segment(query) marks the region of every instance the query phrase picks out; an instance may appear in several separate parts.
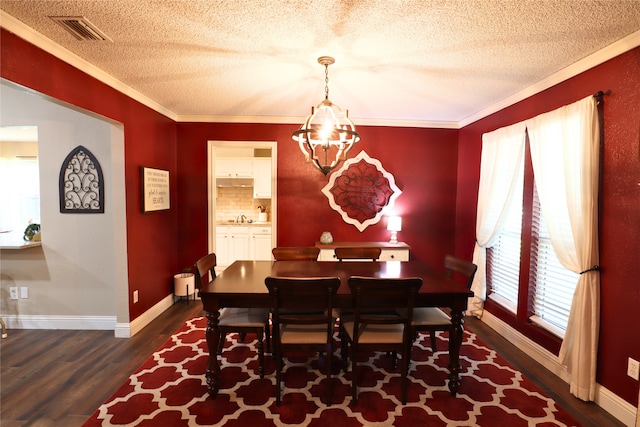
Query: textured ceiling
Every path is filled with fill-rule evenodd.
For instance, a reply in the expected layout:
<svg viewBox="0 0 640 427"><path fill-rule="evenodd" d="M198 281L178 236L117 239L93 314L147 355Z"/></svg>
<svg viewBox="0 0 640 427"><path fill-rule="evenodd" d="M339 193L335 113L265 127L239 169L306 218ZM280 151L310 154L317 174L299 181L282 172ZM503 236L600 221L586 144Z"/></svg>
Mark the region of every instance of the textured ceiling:
<svg viewBox="0 0 640 427"><path fill-rule="evenodd" d="M640 0L531 0L421 0L417 1L375 0L352 1L318 0L145 1L127 0L75 1L32 0L0 1L0 9L166 109L179 120L197 120L199 116L217 120L285 121L298 122L324 97L324 67L317 63L318 56L331 55L337 62L329 67L329 99L349 112L355 122L459 123L640 30ZM85 16L113 41L79 41L47 17L51 16Z"/></svg>

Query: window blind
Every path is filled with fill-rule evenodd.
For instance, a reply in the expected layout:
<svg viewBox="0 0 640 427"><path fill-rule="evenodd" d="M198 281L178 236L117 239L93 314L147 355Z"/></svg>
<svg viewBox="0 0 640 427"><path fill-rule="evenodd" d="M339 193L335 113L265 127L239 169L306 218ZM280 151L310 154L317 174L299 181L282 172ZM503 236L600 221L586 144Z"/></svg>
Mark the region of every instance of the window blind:
<svg viewBox="0 0 640 427"><path fill-rule="evenodd" d="M489 298L514 313L517 312L520 268L522 215L523 176L521 176L519 185L508 209L508 215L504 227L495 244L487 250L487 275L489 286Z"/></svg>
<svg viewBox="0 0 640 427"><path fill-rule="evenodd" d="M533 212L532 217L532 241L529 284L529 309L533 314L530 320L562 338L566 329L570 308L579 275L563 267L555 254L540 205L537 193L534 188Z"/></svg>

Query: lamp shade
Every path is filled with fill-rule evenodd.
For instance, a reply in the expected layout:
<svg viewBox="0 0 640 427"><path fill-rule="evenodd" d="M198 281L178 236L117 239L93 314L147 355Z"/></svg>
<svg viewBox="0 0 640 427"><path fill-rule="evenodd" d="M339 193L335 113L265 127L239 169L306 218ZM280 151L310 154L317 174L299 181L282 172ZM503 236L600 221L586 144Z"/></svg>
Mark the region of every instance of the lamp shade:
<svg viewBox="0 0 640 427"><path fill-rule="evenodd" d="M402 229L402 218L399 216L392 216L388 218L387 230L390 231L401 231Z"/></svg>

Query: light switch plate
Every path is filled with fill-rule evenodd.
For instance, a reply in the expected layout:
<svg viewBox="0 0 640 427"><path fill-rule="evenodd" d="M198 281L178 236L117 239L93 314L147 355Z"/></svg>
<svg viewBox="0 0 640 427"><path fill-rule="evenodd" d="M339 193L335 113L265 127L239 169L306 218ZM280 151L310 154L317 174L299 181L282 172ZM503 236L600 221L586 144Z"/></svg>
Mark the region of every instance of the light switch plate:
<svg viewBox="0 0 640 427"><path fill-rule="evenodd" d="M28 287L21 287L20 290L20 298L23 299L28 299L29 297Z"/></svg>
<svg viewBox="0 0 640 427"><path fill-rule="evenodd" d="M636 380L636 381L639 380L640 368L640 363L630 357L628 359L628 366L627 375L632 378Z"/></svg>

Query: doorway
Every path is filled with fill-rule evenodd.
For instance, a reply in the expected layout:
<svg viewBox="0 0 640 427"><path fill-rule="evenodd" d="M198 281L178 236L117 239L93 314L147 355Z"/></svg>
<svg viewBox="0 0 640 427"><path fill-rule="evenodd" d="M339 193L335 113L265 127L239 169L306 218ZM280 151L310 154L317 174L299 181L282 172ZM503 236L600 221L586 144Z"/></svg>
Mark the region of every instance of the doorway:
<svg viewBox="0 0 640 427"><path fill-rule="evenodd" d="M273 141L208 141L207 151L208 163L208 251L217 253L219 267L224 268L236 259L271 259L270 249L276 246L277 212L277 143ZM227 233L247 233L248 237L238 236L232 240ZM249 233L257 232L264 233L269 232L270 238L263 234L254 238ZM269 165L267 174L265 179L264 164Z"/></svg>

